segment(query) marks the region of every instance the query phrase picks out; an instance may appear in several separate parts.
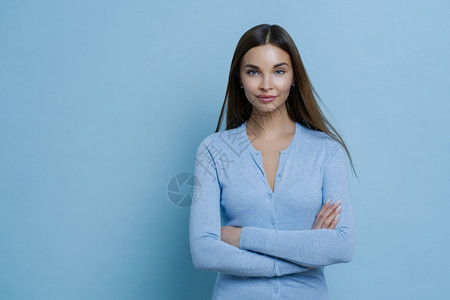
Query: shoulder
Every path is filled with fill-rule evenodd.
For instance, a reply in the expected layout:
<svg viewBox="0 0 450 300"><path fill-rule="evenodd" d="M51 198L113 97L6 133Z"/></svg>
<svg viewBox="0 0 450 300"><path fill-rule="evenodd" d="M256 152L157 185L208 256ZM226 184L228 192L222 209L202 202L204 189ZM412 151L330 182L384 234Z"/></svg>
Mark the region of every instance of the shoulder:
<svg viewBox="0 0 450 300"><path fill-rule="evenodd" d="M298 125L301 127L302 137L305 142L323 147L324 147L329 150L337 150L338 147L342 147L342 145L337 141L328 135L324 132L320 131L316 131L309 128L300 124Z"/></svg>
<svg viewBox="0 0 450 300"><path fill-rule="evenodd" d="M320 131L316 131L300 124L301 130L302 135L300 139L301 143L303 143L305 148L309 150L308 152L314 152L321 156L324 162L326 163L332 159L338 152L343 153L345 152L345 150L341 143L337 141L324 132Z"/></svg>
<svg viewBox="0 0 450 300"><path fill-rule="evenodd" d="M203 138L199 144L197 151L209 151L213 157L215 153L216 154L225 155L231 154L241 145L243 141L243 137L240 131L241 127L212 133Z"/></svg>
<svg viewBox="0 0 450 300"><path fill-rule="evenodd" d="M216 132L211 134L210 134L203 138L200 142L198 148L203 147L208 148L208 144L209 146L214 140L217 134Z"/></svg>
<svg viewBox="0 0 450 300"><path fill-rule="evenodd" d="M226 146L235 143L237 143L242 140L241 129L243 128L240 126L236 128L235 128L212 133L203 138L200 143L199 147L202 146L208 148L212 146L223 148L223 146Z"/></svg>

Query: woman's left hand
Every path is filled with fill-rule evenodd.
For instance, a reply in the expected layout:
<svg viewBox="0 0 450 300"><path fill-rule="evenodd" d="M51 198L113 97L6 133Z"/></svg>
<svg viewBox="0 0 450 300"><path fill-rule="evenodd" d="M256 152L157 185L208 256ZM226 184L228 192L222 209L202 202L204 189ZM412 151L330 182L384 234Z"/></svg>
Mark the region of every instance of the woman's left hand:
<svg viewBox="0 0 450 300"><path fill-rule="evenodd" d="M221 240L229 244L238 248L239 248L240 234L242 228L241 227L229 226L222 226L221 229Z"/></svg>

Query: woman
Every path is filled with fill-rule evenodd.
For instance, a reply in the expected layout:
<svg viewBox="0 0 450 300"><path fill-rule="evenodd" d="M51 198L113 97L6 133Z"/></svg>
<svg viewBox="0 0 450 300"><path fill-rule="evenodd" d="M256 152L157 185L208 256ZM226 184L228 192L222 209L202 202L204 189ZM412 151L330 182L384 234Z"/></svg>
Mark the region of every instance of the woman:
<svg viewBox="0 0 450 300"><path fill-rule="evenodd" d="M327 288L324 276L324 266L332 264L352 261L354 249L354 221L347 180L346 158L349 154L344 142L323 115L315 99L312 86L309 80L297 49L289 34L280 26L263 24L250 29L239 40L232 61L226 94L216 131L203 139L196 152L195 184L190 216L190 244L193 263L196 268L218 272L212 299L327 299ZM218 132L226 101L227 106L226 131Z"/></svg>

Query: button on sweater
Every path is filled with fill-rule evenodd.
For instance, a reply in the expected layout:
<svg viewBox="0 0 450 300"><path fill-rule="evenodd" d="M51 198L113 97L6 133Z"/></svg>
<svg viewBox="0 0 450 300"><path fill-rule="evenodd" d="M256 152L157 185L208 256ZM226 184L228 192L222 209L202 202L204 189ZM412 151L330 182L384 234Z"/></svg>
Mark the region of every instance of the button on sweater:
<svg viewBox="0 0 450 300"><path fill-rule="evenodd" d="M268 184L262 162L261 152L254 148L246 133L246 121L236 128L211 134L202 140L195 155L193 201L190 210L189 239L193 265L199 269L218 272L213 292L212 299L327 299L327 289L324 273L324 266L351 261L354 253L354 219L349 190L346 153L342 145L324 133L310 129L297 122L293 139L287 148L281 151L273 191ZM341 200L341 210L339 220L335 229L312 229L318 211L329 198L334 202ZM221 225L242 227L238 248L221 240Z"/></svg>

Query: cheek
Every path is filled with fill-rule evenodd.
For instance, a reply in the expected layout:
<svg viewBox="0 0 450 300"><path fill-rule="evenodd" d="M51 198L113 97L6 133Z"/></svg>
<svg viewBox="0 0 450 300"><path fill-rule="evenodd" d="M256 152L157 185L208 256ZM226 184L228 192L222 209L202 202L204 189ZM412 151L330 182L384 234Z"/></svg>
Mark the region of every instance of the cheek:
<svg viewBox="0 0 450 300"><path fill-rule="evenodd" d="M258 81L254 78L250 78L246 77L248 78L242 78L242 84L246 90L252 90L257 89L259 84Z"/></svg>
<svg viewBox="0 0 450 300"><path fill-rule="evenodd" d="M252 103L253 97L253 93L249 90L245 88L244 87L244 92L246 97L248 101Z"/></svg>
<svg viewBox="0 0 450 300"><path fill-rule="evenodd" d="M257 80L247 79L243 79L242 82L243 87L245 94L248 99L251 99L254 95L258 93L259 89L259 83Z"/></svg>
<svg viewBox="0 0 450 300"><path fill-rule="evenodd" d="M278 81L277 84L278 90L282 92L289 92L291 88L292 83L292 79L285 78L283 79Z"/></svg>

